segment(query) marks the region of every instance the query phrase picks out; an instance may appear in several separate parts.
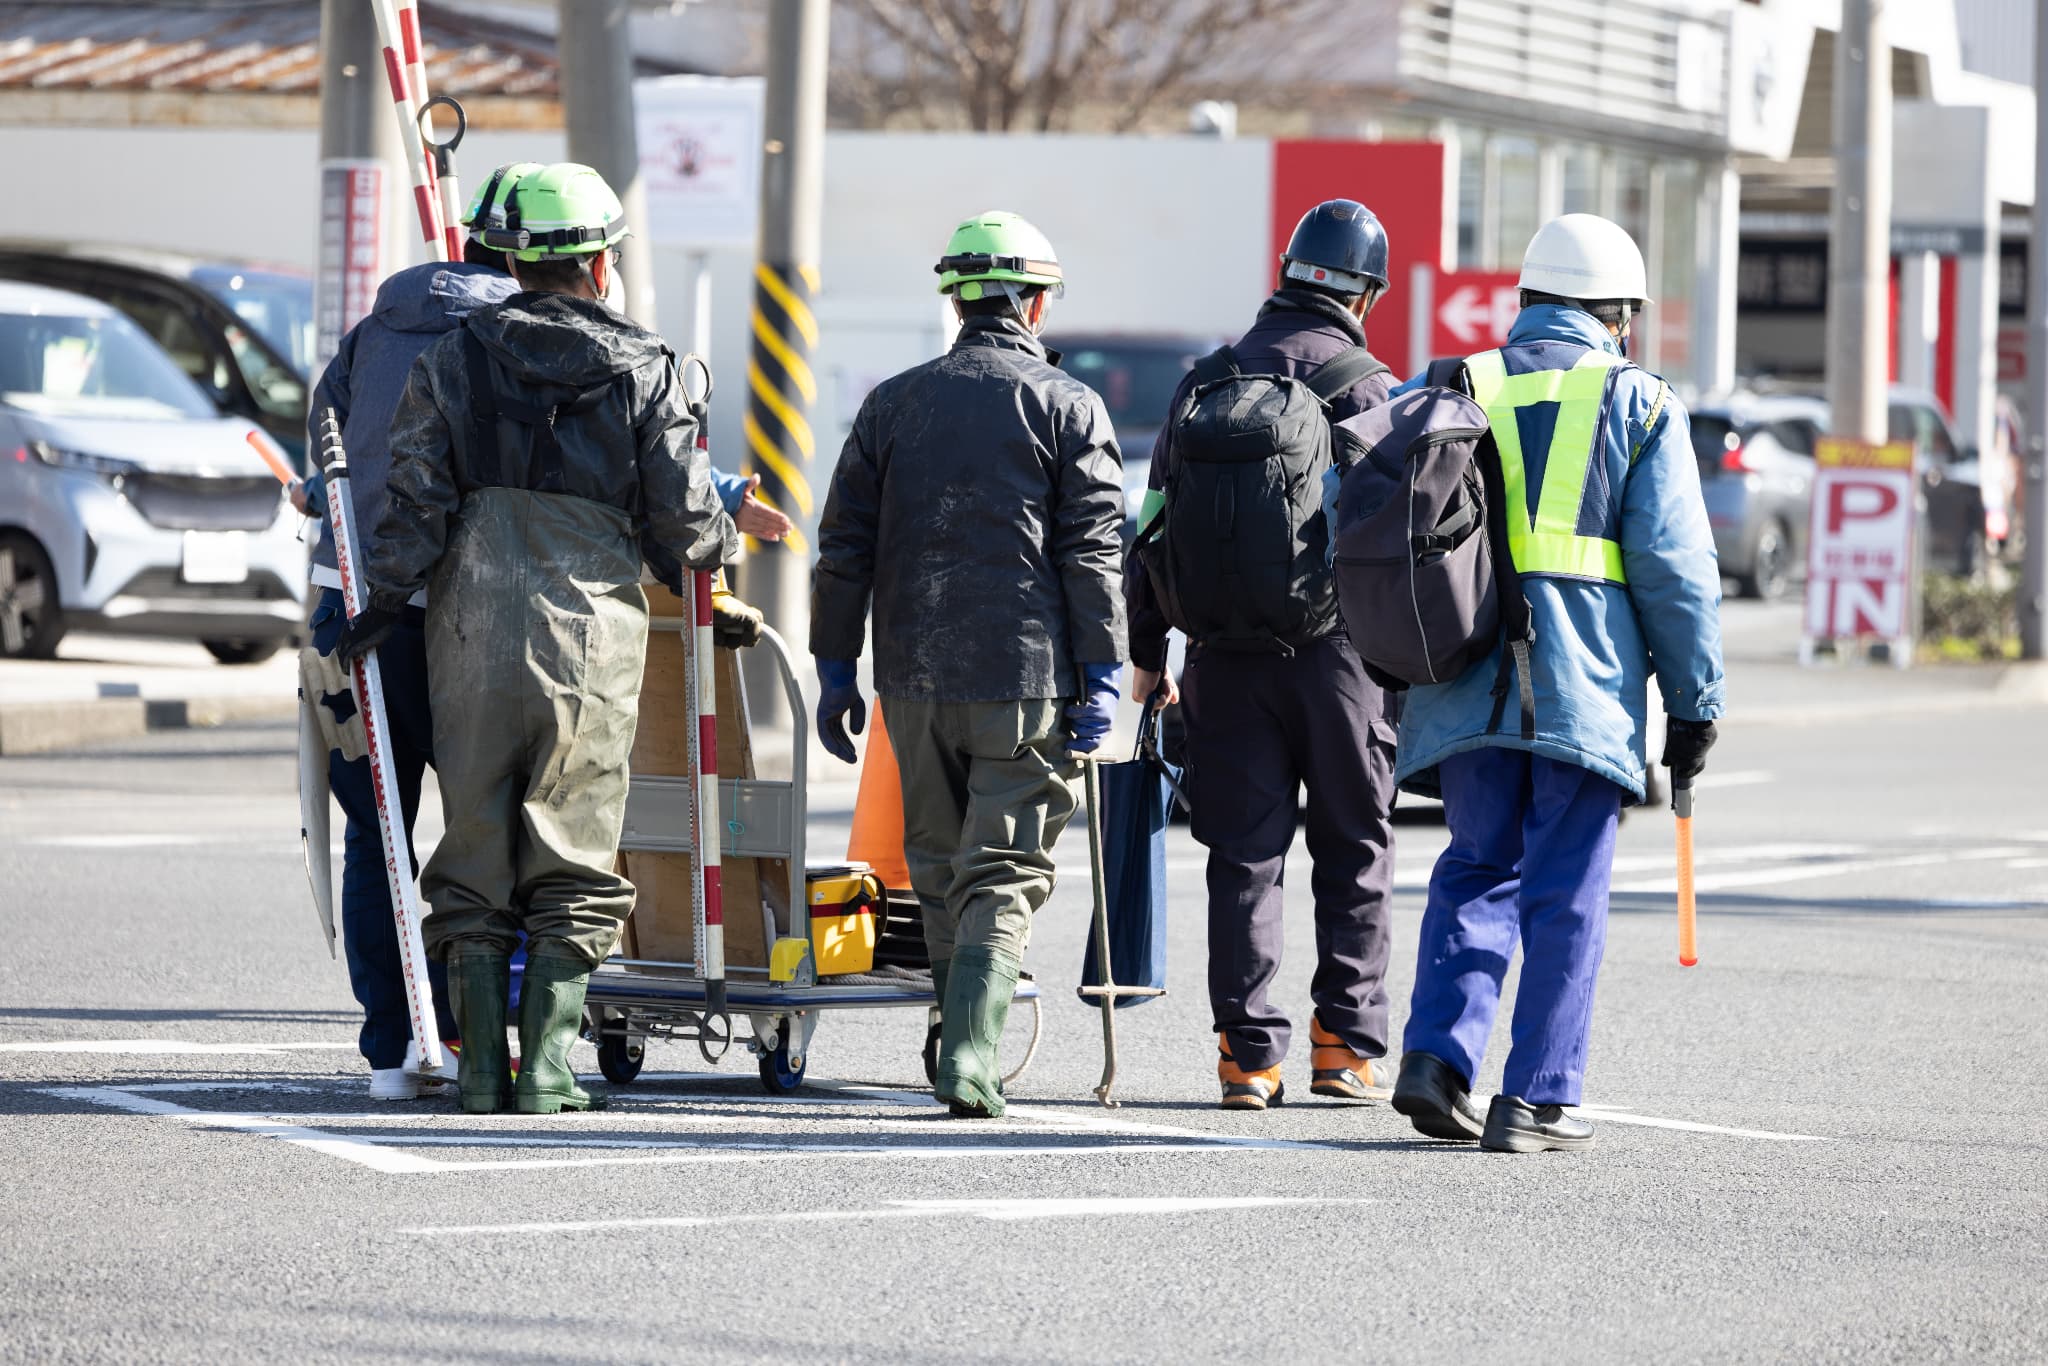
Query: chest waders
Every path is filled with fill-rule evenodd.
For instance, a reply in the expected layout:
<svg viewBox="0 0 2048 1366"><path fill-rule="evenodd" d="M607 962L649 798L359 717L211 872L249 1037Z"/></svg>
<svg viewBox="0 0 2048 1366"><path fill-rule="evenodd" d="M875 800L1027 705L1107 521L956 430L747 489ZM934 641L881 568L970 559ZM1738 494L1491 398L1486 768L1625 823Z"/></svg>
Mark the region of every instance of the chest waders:
<svg viewBox="0 0 2048 1366"><path fill-rule="evenodd" d="M611 952L635 892L616 868L645 652L647 618L635 509L594 500L573 491L555 424L563 415L593 412L620 380L577 391L547 407L500 391L481 340L464 329L461 343L468 379L468 422L454 433L461 502L429 591L428 643L437 760L449 825L424 878L435 912L426 922L429 946L445 955L462 1036L461 1087L465 1110L488 1113L513 1101L525 1114L588 1108L598 1102L576 1083L567 1055L582 1028L587 974ZM527 936L518 1025L524 1062L512 1087L505 1043L510 956L522 931Z"/></svg>
<svg viewBox="0 0 2048 1366"><path fill-rule="evenodd" d="M1485 410L1499 462L1499 479L1488 478L1491 523L1505 530L1505 556L1496 555L1496 564L1512 564L1514 582L1504 581L1503 621L1506 638L1488 734L1500 729L1511 674L1518 684L1522 739L1534 739L1534 690L1529 655L1535 638L1518 580L1525 576L1568 578L1626 586L1621 544L1609 536L1584 534L1580 528L1590 470L1601 449L1614 374L1629 363L1624 358L1589 348L1572 367L1508 375L1501 350L1477 353L1464 361L1473 399ZM1556 412L1532 515L1529 473L1521 438L1520 411L1550 405ZM1647 428L1654 426L1666 393L1662 385Z"/></svg>

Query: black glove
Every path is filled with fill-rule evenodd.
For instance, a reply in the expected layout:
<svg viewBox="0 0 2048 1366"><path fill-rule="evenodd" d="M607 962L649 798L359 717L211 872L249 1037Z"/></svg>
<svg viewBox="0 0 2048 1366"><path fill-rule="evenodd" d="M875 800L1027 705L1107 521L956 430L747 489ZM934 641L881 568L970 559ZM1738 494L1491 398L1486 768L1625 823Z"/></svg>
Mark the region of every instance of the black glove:
<svg viewBox="0 0 2048 1366"><path fill-rule="evenodd" d="M1689 786L1704 770L1706 755L1717 740L1717 731L1714 723L1669 717L1667 721L1667 733L1662 762L1671 772L1674 786Z"/></svg>
<svg viewBox="0 0 2048 1366"><path fill-rule="evenodd" d="M336 643L336 653L343 666L347 667L379 646L389 635L401 618L401 612L366 605L343 629Z"/></svg>
<svg viewBox="0 0 2048 1366"><path fill-rule="evenodd" d="M734 649L750 647L758 643L764 622L763 613L728 592L720 591L712 595L712 620L714 645L718 648Z"/></svg>

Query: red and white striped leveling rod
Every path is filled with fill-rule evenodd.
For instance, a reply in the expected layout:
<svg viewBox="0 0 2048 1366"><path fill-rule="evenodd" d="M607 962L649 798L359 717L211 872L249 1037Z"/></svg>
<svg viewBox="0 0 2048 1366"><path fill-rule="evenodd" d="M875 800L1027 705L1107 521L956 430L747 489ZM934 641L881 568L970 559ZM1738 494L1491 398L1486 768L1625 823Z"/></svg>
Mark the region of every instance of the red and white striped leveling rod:
<svg viewBox="0 0 2048 1366"><path fill-rule="evenodd" d="M712 623L713 570L688 572L691 616L685 642L689 688L689 768L696 782L692 811L697 856L692 862L692 905L696 976L706 984L706 1015L723 1016L727 1013L723 915L715 668Z"/></svg>
<svg viewBox="0 0 2048 1366"><path fill-rule="evenodd" d="M421 929L422 913L403 825L402 807L391 749L377 651L373 649L353 664L352 681L356 705L364 726L391 901L398 931L400 955L416 1051L408 1059L424 1072L439 1070L443 1060ZM325 498L347 617L352 620L367 606L367 594L354 561L357 543L346 456L337 415L330 407L322 415L321 453L325 476Z"/></svg>
<svg viewBox="0 0 2048 1366"><path fill-rule="evenodd" d="M437 196L435 167L427 156L427 137L422 127L428 104L425 66L415 0L369 0L380 32L386 76L404 147L422 233L430 255L439 260L460 260L459 206L444 215L445 196Z"/></svg>

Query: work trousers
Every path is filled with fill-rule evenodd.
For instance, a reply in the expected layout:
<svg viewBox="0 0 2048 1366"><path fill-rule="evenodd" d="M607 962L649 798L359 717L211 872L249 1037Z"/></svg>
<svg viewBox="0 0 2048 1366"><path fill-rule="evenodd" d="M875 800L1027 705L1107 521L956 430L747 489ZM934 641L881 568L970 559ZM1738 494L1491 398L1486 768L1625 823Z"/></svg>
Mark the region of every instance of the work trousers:
<svg viewBox="0 0 2048 1366"><path fill-rule="evenodd" d="M1387 1053L1389 1023L1384 978L1390 946L1394 737L1382 690L1368 678L1347 636L1338 633L1286 655L1197 650L1184 674L1183 707L1192 834L1208 851L1209 986L1215 1029L1227 1039L1234 1062L1251 1071L1276 1065L1288 1054L1290 1018L1267 997L1283 953L1285 859L1297 829L1297 793L1306 787L1306 840L1312 867L1317 963L1310 990L1318 1020L1357 1055L1379 1058Z"/></svg>
<svg viewBox="0 0 2048 1366"><path fill-rule="evenodd" d="M412 1031L398 932L390 897L371 769L367 756L349 760L336 748L328 757L329 788L346 817L340 910L343 943L352 991L364 1014L358 1047L371 1068L385 1069L401 1067ZM417 816L424 769L434 761L422 611L410 607L378 650L389 739L412 870L418 870L411 836ZM331 655L345 618L340 592L323 588L312 621L314 648ZM440 1039L458 1039L441 964L429 963ZM356 713L353 693L345 688L313 698L340 725L350 724Z"/></svg>
<svg viewBox="0 0 2048 1366"><path fill-rule="evenodd" d="M1472 1083L1484 1053L1509 964L1520 945L1523 959L1502 1090L1534 1105L1577 1104L1581 1096L1596 978L1604 946L1615 837L1623 794L1621 787L1579 766L1499 746L1450 755L1438 766L1451 843L1434 867L1420 935L1417 972L1403 1047L1439 1057Z"/></svg>
<svg viewBox="0 0 2048 1366"><path fill-rule="evenodd" d="M1070 737L1063 715L1065 699L951 703L890 698L883 701L903 789L906 863L922 909L926 941L933 963L950 962L956 946L984 946L1021 962L1030 937L1032 918L1054 887L1053 845L1076 810L1078 765L1065 754Z"/></svg>
<svg viewBox="0 0 2048 1366"><path fill-rule="evenodd" d="M582 498L489 487L467 493L430 587L427 629L437 766L447 829L423 875L423 892L434 907L425 924L428 952L441 959L457 940L483 941L509 954L520 940L559 939L594 966L608 956L633 905L634 888L616 869L645 656L647 617L638 546L623 514Z"/></svg>

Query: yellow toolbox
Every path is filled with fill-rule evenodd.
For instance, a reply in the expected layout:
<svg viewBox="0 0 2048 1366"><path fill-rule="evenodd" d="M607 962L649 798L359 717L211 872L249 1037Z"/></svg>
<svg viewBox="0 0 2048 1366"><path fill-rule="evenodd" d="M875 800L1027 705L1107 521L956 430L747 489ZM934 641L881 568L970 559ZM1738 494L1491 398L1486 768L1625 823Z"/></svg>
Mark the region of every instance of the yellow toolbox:
<svg viewBox="0 0 2048 1366"><path fill-rule="evenodd" d="M887 892L870 866L862 862L807 869L806 881L812 946L819 977L872 972Z"/></svg>

